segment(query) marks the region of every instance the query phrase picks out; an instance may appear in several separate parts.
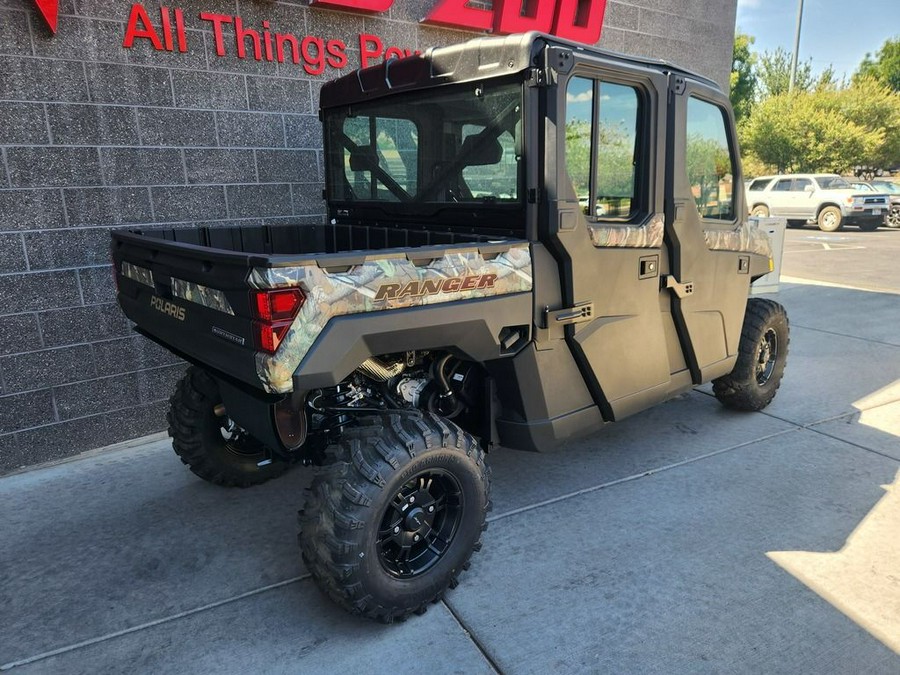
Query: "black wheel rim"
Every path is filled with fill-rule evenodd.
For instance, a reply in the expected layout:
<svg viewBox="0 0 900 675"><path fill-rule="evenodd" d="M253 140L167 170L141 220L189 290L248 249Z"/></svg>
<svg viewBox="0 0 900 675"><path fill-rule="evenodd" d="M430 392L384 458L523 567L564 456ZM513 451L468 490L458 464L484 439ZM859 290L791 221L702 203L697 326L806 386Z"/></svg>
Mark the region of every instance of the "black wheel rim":
<svg viewBox="0 0 900 675"><path fill-rule="evenodd" d="M777 335L774 328L769 328L764 334L759 344L757 356L756 369L756 380L759 385L765 385L771 377L774 370L778 353L778 346Z"/></svg>
<svg viewBox="0 0 900 675"><path fill-rule="evenodd" d="M420 473L402 485L394 495L381 520L377 536L376 547L381 564L388 573L397 578L411 578L422 574L437 564L449 549L461 521L464 503L463 493L459 481L450 473L441 469L431 469Z"/></svg>

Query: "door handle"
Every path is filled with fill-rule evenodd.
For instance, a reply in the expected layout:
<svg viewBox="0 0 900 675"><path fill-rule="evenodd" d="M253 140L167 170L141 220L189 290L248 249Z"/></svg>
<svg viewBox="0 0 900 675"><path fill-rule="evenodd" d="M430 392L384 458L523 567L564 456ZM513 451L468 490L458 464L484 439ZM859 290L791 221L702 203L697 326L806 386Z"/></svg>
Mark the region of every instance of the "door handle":
<svg viewBox="0 0 900 675"><path fill-rule="evenodd" d="M680 299L693 294L694 286L693 282L687 282L681 283L672 275L668 275L664 277L665 281L665 288L673 290L678 298Z"/></svg>

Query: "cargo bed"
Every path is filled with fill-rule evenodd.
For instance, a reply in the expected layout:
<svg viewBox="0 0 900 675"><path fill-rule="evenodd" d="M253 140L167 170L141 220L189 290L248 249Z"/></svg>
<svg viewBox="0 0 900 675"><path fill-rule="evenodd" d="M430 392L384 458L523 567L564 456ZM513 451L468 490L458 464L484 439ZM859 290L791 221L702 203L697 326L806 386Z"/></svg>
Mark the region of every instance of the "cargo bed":
<svg viewBox="0 0 900 675"><path fill-rule="evenodd" d="M113 232L113 255L120 305L140 332L187 359L251 387L272 393L289 391L292 373L332 316L348 313L359 314L384 309L399 309L531 290L530 259L527 241L504 238L500 232L446 230L311 223L307 224L213 228L159 228ZM261 335L257 296L280 288L298 288L320 307L315 316L307 316L282 335ZM484 273L491 288L455 289L430 281ZM295 335L313 324L317 331L310 339ZM287 331L288 321L270 321L277 328ZM514 272L504 284L497 279ZM292 344L280 349L281 339Z"/></svg>

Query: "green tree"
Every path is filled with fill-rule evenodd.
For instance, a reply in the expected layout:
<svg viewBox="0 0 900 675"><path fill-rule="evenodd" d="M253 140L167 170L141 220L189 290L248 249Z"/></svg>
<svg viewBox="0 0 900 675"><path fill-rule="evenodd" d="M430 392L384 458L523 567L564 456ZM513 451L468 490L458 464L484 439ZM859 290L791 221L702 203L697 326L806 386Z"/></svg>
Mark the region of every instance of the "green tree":
<svg viewBox="0 0 900 675"><path fill-rule="evenodd" d="M867 77L873 77L889 87L895 92L900 92L900 37L888 39L875 55L874 59L868 53L854 76L854 80Z"/></svg>
<svg viewBox="0 0 900 675"><path fill-rule="evenodd" d="M757 105L743 132L744 148L764 163L777 168L778 172L803 172L830 171L841 173L866 160L884 141L884 130L868 128L850 118L839 103L839 94L832 92L802 92L776 94Z"/></svg>
<svg viewBox="0 0 900 675"><path fill-rule="evenodd" d="M866 148L867 156L860 158L859 163L874 166L893 166L900 162L900 92L894 91L884 82L873 77L862 76L855 78L851 86L836 90L826 94L822 98L821 105L838 113L851 122L870 132L872 139L881 139Z"/></svg>
<svg viewBox="0 0 900 675"><path fill-rule="evenodd" d="M761 94L763 99L788 93L790 80L791 56L785 49L779 47L773 52L764 52L758 60L757 74ZM798 63L794 87L794 91L803 92L810 91L817 82L812 74L812 59Z"/></svg>
<svg viewBox="0 0 900 675"><path fill-rule="evenodd" d="M757 86L757 77L754 71L757 58L755 53L750 51L750 46L755 42L755 38L743 33L737 32L734 41L732 67L730 78L730 96L736 120L739 122L749 116L755 98Z"/></svg>

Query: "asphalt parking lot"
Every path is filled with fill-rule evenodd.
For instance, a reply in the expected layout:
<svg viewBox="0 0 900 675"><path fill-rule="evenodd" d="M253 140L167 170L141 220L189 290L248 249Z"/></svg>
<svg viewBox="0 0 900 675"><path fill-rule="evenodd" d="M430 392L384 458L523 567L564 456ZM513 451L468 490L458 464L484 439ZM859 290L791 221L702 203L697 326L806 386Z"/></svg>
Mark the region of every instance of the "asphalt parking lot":
<svg viewBox="0 0 900 675"><path fill-rule="evenodd" d="M900 269L896 263L900 258L900 229L880 228L873 232L862 232L852 226L847 226L839 232L830 233L822 232L812 225L808 225L803 229L787 229L782 274L790 276L873 289L900 292Z"/></svg>
<svg viewBox="0 0 900 675"><path fill-rule="evenodd" d="M389 627L347 617L318 592L297 558L295 511L308 476L302 469L254 490L225 490L203 483L182 467L164 439L156 438L0 479L0 669L19 673L444 672L789 673L900 673L900 314L899 231L821 233L812 229L788 231L780 299L792 319L791 350L782 390L766 412L746 414L725 411L703 387L548 455L493 451L494 504L484 548L458 586L424 615Z"/></svg>

